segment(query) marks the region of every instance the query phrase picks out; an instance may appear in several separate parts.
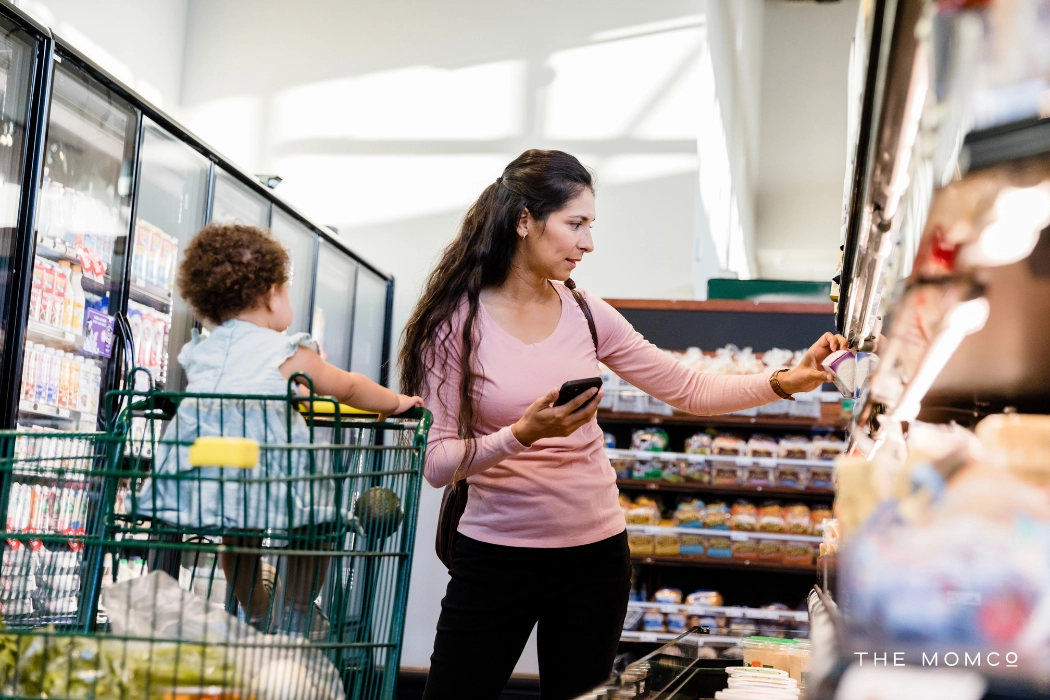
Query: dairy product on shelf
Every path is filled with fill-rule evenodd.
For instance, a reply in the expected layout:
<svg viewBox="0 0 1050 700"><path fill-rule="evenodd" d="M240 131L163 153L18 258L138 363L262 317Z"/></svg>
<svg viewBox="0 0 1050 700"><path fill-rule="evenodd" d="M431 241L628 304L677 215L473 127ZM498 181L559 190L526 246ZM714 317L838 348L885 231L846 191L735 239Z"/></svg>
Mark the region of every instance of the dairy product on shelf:
<svg viewBox="0 0 1050 700"><path fill-rule="evenodd" d="M162 288L169 292L173 291L175 266L178 248L177 240L145 221L139 220L136 227L134 250L134 256L132 262L132 281L141 284L146 284Z"/></svg>
<svg viewBox="0 0 1050 700"><path fill-rule="evenodd" d="M83 334L86 300L86 296L82 287L83 273L81 267L77 265L72 265L72 277L73 281L71 286L73 295L72 316L70 325L70 329L79 334Z"/></svg>
<svg viewBox="0 0 1050 700"><path fill-rule="evenodd" d="M136 364L150 371L155 381L162 385L166 381L168 339L170 334L171 316L144 305L129 300L128 316L136 351Z"/></svg>

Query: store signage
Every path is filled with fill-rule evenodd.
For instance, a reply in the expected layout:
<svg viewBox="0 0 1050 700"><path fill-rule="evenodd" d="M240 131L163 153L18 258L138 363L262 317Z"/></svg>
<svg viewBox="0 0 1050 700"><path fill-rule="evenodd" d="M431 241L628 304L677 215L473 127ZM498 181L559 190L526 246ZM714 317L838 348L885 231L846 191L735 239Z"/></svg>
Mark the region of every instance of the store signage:
<svg viewBox="0 0 1050 700"><path fill-rule="evenodd" d="M87 309L85 320L85 333L84 350L88 353L107 358L111 357L113 344L115 318L95 309Z"/></svg>

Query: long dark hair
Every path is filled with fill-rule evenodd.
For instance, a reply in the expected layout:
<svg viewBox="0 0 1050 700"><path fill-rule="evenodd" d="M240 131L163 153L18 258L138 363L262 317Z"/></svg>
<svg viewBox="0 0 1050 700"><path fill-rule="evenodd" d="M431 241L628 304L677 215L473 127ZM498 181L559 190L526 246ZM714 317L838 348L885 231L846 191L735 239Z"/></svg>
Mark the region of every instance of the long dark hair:
<svg viewBox="0 0 1050 700"><path fill-rule="evenodd" d="M477 412L475 350L478 341L476 323L479 306L479 293L484 287L499 286L507 279L518 243L517 228L522 212L527 209L534 220L545 223L550 214L562 208L585 188L593 190L593 176L574 156L557 150L528 150L507 165L501 177L487 187L467 212L458 235L446 249L426 281L422 295L404 330L399 360L401 371L400 389L407 394L422 394L430 372L439 374L438 388L447 380L447 360L452 357L452 318L466 297L466 316L461 330L462 350L459 360L459 437L468 441L468 449L457 474L473 459ZM441 401L437 392L427 400Z"/></svg>

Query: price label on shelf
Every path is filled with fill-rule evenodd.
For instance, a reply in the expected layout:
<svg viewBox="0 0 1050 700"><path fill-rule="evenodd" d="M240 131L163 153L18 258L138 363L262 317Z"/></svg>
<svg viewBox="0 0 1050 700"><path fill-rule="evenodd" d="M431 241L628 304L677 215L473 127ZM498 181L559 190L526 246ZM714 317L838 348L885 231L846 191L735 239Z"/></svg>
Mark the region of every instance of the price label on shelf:
<svg viewBox="0 0 1050 700"><path fill-rule="evenodd" d="M759 467L774 468L777 464L777 460L772 458L760 458L755 460Z"/></svg>
<svg viewBox="0 0 1050 700"><path fill-rule="evenodd" d="M666 614L670 614L678 612L678 607L674 605L668 605L662 605L658 608L660 612Z"/></svg>
<svg viewBox="0 0 1050 700"><path fill-rule="evenodd" d="M749 540L748 534L743 532L729 531L729 537L732 541L739 542L745 542Z"/></svg>
<svg viewBox="0 0 1050 700"><path fill-rule="evenodd" d="M659 641L657 634L653 633L649 633L643 632L638 635L638 640L642 642L649 642L654 643Z"/></svg>
<svg viewBox="0 0 1050 700"><path fill-rule="evenodd" d="M744 457L736 457L736 465L739 467L749 467L753 464L754 460L752 458Z"/></svg>

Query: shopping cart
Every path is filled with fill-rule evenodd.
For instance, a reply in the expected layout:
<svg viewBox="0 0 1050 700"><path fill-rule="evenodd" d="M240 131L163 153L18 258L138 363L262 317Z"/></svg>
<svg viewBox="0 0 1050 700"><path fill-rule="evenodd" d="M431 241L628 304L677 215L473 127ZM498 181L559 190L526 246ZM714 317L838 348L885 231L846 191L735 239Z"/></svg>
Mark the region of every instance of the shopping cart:
<svg viewBox="0 0 1050 700"><path fill-rule="evenodd" d="M8 629L0 635L0 697L293 698L388 698L393 696L399 663L421 477L430 413L420 409L382 422L314 394L297 395L292 378L287 396L192 395L151 390L114 392L107 396L108 430L103 434L1 434L0 495L8 542L0 588L0 615ZM47 513L47 527L23 526L21 493L41 473L78 494L76 520ZM73 589L57 618L47 591ZM41 605L7 603L27 598Z"/></svg>

